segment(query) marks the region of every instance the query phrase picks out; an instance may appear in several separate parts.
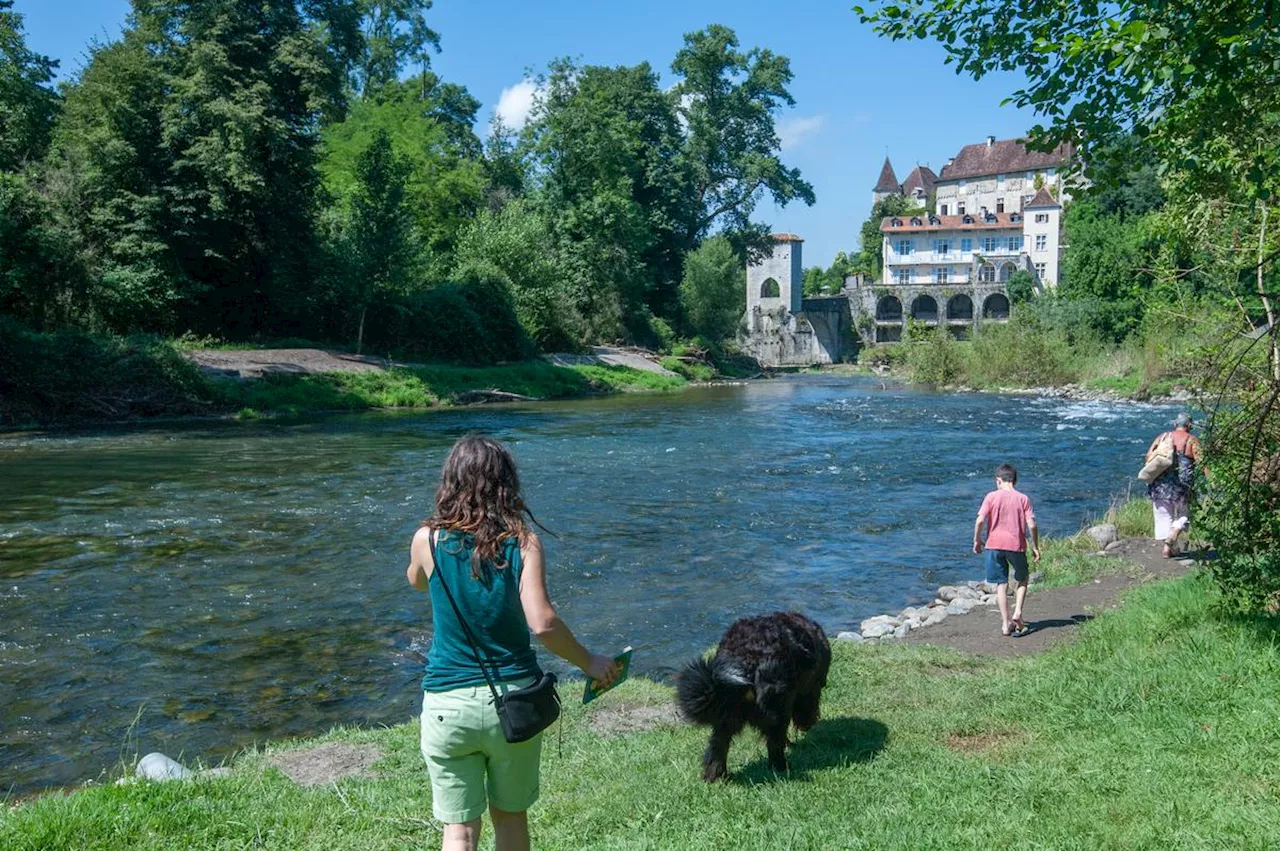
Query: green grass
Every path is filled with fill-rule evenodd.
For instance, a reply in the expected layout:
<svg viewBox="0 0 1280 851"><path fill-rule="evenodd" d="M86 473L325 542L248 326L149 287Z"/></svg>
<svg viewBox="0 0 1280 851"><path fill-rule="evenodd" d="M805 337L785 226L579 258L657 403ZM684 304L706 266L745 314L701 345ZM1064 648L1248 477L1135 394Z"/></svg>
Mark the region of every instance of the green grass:
<svg viewBox="0 0 1280 851"><path fill-rule="evenodd" d="M667 688L642 681L628 684L588 709L568 707L560 749L554 729L544 747L542 801L530 812L536 846L546 848L855 849L1176 849L1271 848L1280 819L1280 635L1276 622L1239 620L1220 616L1209 579L1195 575L1130 591L1126 605L1086 624L1078 641L1018 660L983 659L919 645L837 645L821 722L792 749L793 776L777 779L765 767L763 747L755 735L740 736L731 753L731 781L709 787L696 778L705 734L690 727L664 727L602 739L587 726L591 714L671 699ZM0 846L9 849L388 849L439 845L413 724L385 730L337 731L325 739L376 743L385 752L374 779L348 779L328 788L300 789L266 766L263 753L246 754L229 778L167 784L103 785L36 800L0 815Z"/></svg>

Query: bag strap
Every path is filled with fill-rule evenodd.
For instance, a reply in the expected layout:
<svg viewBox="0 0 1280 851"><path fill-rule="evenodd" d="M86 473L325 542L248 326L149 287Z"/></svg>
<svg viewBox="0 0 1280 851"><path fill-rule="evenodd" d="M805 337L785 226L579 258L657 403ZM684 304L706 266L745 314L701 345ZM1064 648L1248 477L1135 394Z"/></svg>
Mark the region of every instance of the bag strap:
<svg viewBox="0 0 1280 851"><path fill-rule="evenodd" d="M438 576L441 585L463 631L493 697L495 707L501 706L501 700L495 684L485 666L485 662L481 657L478 644L466 620L462 614L444 578L440 560L438 556L438 530L432 530L432 554L435 565L434 574Z"/></svg>

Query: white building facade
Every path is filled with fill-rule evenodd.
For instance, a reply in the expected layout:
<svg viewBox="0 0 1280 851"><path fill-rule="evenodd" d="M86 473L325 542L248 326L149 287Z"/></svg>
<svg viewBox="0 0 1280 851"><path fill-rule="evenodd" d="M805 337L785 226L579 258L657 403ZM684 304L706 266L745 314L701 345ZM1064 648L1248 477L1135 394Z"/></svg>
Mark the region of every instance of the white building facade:
<svg viewBox="0 0 1280 851"><path fill-rule="evenodd" d="M1073 147L1064 144L1049 152L1030 151L1020 140L998 140L990 136L985 142L966 146L942 168L934 187L936 202L935 211L939 216L971 214L978 215L1020 212L1043 189L1048 190L1055 199L1069 200L1069 186L1064 179L1064 172L1074 154Z"/></svg>

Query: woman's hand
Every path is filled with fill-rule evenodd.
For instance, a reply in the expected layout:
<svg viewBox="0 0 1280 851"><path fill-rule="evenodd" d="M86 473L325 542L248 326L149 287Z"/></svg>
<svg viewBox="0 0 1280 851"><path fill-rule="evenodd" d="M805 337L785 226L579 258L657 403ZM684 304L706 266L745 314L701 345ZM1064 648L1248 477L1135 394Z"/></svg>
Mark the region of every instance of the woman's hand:
<svg viewBox="0 0 1280 851"><path fill-rule="evenodd" d="M588 664L583 669L584 673L594 681L597 688L602 688L612 684L621 671L622 664L609 657L596 654L590 654Z"/></svg>

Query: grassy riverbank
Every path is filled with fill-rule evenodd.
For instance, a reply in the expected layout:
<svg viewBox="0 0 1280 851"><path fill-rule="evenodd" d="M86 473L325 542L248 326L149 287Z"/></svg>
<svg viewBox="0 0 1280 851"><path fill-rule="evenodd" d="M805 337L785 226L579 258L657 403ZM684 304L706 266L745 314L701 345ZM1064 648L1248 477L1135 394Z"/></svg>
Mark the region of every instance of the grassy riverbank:
<svg viewBox="0 0 1280 851"><path fill-rule="evenodd" d="M569 699L562 730L553 730L544 747L543 798L531 814L538 847L766 849L789 848L1269 848L1280 813L1280 746L1273 733L1280 713L1280 623L1224 616L1207 576L1194 575L1132 589L1122 607L1104 612L1081 628L1079 640L1019 659L980 658L945 649L896 643L837 644L821 722L792 749L793 776L776 779L766 767L762 745L754 735L741 736L731 754L731 781L707 787L697 777L704 732L673 720L668 687L636 680L586 709ZM285 745L242 754L228 776L170 783L103 783L0 810L0 847L18 849L382 849L435 846L439 841L413 723L386 729L345 729L288 749L338 743L374 748L380 755L371 775L310 788L298 787L271 764ZM1117 559L1086 559L1083 543L1064 540L1045 546L1046 585L1088 580L1099 571L1127 570ZM1109 518L1130 534L1146 531L1150 507L1138 501Z"/></svg>
<svg viewBox="0 0 1280 851"><path fill-rule="evenodd" d="M762 746L753 735L740 738L731 755L732 782L708 787L696 779L703 732L666 722L611 737L600 733L671 699L667 688L644 682L631 683L587 710L572 705L566 714L562 749L552 734L544 751L543 797L531 816L539 847L660 848L1256 848L1270 847L1280 812L1280 751L1274 733L1280 701L1280 640L1275 623L1220 618L1208 579L1195 575L1131 591L1126 607L1105 613L1083 628L1080 641L1020 660L985 660L934 648L893 644L837 645L822 722L793 748L793 777L778 780L766 768ZM267 753L244 754L229 777L167 784L103 785L34 801L0 815L0 847L18 849L314 848L373 849L428 847L439 842L413 724L388 729L335 732L323 740L373 744L383 753L373 776L304 790L269 766Z"/></svg>
<svg viewBox="0 0 1280 851"><path fill-rule="evenodd" d="M0 428L20 428L134 420L146 418L221 415L257 416L284 413L381 408L424 408L464 402L477 391L494 391L542 399L557 399L636 390L665 390L683 386L686 379L623 367L598 365L555 366L540 360L486 367L427 365L366 372L329 372L316 374L272 373L261 379L238 381L208 377L187 358L184 342L152 337L104 337L73 331L39 335L10 322L0 324Z"/></svg>

